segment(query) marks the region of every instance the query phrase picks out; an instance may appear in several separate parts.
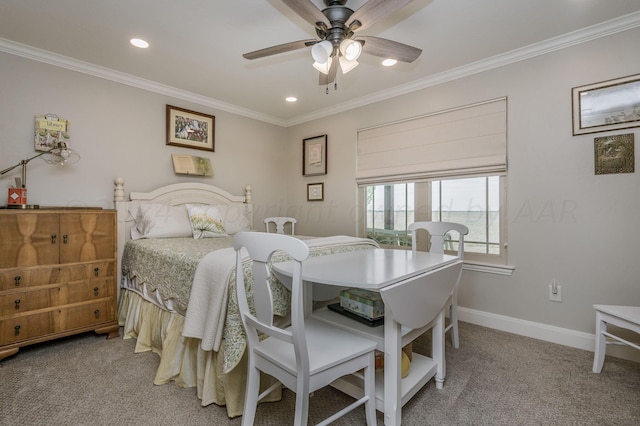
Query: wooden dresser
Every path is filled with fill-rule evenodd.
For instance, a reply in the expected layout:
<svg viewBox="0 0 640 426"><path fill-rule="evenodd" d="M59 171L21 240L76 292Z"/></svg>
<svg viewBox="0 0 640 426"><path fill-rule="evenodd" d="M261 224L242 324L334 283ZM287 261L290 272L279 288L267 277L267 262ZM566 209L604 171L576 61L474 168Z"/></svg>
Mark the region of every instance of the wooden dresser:
<svg viewBox="0 0 640 426"><path fill-rule="evenodd" d="M83 208L43 208L36 210L12 210L0 209L0 360L17 352L20 347L87 331L107 334L107 338L118 337L116 270L117 266L116 217L115 210Z"/></svg>

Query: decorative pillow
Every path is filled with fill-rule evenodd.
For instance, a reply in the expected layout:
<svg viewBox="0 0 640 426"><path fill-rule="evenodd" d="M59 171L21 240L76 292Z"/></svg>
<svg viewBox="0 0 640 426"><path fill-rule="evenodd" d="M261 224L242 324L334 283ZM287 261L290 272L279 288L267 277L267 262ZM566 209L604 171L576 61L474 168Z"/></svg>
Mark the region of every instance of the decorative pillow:
<svg viewBox="0 0 640 426"><path fill-rule="evenodd" d="M224 237L228 235L223 224L223 216L221 211L215 206L200 206L187 204L186 205L191 225L192 234L194 239L217 237Z"/></svg>
<svg viewBox="0 0 640 426"><path fill-rule="evenodd" d="M246 207L243 205L218 205L217 207L220 211L222 215L222 223L227 233L231 235L243 231L248 231L252 228L246 213Z"/></svg>
<svg viewBox="0 0 640 426"><path fill-rule="evenodd" d="M164 238L187 237L192 236L191 224L185 206L170 206L166 204L147 203L134 206L130 211L135 223L131 230L131 239L150 238Z"/></svg>

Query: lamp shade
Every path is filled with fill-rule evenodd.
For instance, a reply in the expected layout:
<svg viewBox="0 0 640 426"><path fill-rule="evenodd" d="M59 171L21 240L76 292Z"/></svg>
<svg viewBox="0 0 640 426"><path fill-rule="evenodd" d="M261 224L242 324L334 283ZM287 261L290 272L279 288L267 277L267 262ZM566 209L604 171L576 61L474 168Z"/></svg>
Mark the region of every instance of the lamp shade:
<svg viewBox="0 0 640 426"><path fill-rule="evenodd" d="M340 52L345 59L349 61L354 61L358 59L362 51L362 44L354 40L350 39L344 39L340 44Z"/></svg>
<svg viewBox="0 0 640 426"><path fill-rule="evenodd" d="M339 63L343 74L345 74L357 67L359 63L355 60L347 60L344 56L340 56L339 59Z"/></svg>
<svg viewBox="0 0 640 426"><path fill-rule="evenodd" d="M332 60L331 56L323 63L321 63L317 61L313 63L313 67L320 72L326 75L328 75L331 68Z"/></svg>
<svg viewBox="0 0 640 426"><path fill-rule="evenodd" d="M311 53L313 58L317 63L322 64L326 63L330 58L333 51L333 45L328 40L324 40L312 46Z"/></svg>

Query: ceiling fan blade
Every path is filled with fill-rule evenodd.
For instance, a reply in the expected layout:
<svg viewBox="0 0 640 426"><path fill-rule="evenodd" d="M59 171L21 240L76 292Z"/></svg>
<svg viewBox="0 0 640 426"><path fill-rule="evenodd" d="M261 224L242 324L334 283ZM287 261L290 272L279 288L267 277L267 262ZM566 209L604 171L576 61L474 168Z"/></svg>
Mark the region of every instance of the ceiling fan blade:
<svg viewBox="0 0 640 426"><path fill-rule="evenodd" d="M301 40L287 43L266 48L243 54L243 57L250 60L287 52L304 48L312 45L316 43L317 41L313 39L307 40Z"/></svg>
<svg viewBox="0 0 640 426"><path fill-rule="evenodd" d="M324 23L328 27L332 26L327 18L318 7L309 0L282 0L285 4L306 21L316 27L318 22Z"/></svg>
<svg viewBox="0 0 640 426"><path fill-rule="evenodd" d="M347 24L347 28L351 28L351 24L355 21L359 21L360 25L352 29L355 31L361 31L376 23L377 21L386 17L413 1L414 0L370 0L352 14Z"/></svg>
<svg viewBox="0 0 640 426"><path fill-rule="evenodd" d="M334 82L336 76L338 64L338 58L334 58L331 64L328 74L319 73L319 85L327 85L333 82Z"/></svg>
<svg viewBox="0 0 640 426"><path fill-rule="evenodd" d="M372 55L385 58L391 58L400 61L410 63L419 57L422 52L421 49L408 45L390 40L371 36L358 36L358 40L364 41L363 52Z"/></svg>

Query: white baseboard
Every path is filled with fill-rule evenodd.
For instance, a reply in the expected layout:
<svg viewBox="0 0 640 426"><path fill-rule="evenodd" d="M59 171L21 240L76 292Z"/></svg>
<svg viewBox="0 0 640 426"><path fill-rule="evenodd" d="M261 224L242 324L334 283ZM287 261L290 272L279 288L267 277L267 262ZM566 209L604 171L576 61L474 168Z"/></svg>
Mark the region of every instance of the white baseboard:
<svg viewBox="0 0 640 426"><path fill-rule="evenodd" d="M491 313L458 306L458 319L461 321L515 334L563 345L593 352L595 344L595 335L583 332L515 318ZM606 354L633 361L640 362L640 352L628 346L608 346Z"/></svg>

